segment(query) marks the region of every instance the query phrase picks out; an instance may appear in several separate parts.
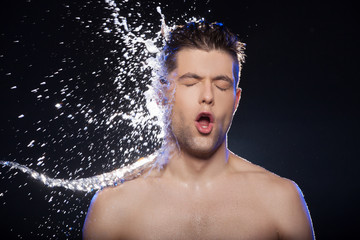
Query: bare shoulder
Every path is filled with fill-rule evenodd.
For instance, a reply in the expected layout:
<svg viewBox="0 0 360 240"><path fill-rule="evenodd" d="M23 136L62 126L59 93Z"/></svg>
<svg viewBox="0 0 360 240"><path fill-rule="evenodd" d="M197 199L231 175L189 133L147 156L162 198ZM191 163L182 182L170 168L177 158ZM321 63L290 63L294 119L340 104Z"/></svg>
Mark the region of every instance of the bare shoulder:
<svg viewBox="0 0 360 240"><path fill-rule="evenodd" d="M232 155L230 158L232 162L234 175L236 175L237 180L241 180L248 186L251 192L255 192L255 196L259 196L259 200L268 210L276 223L278 227L281 239L314 239L313 233L313 229L310 214L302 192L298 185L293 181L279 176L236 155Z"/></svg>
<svg viewBox="0 0 360 240"><path fill-rule="evenodd" d="M96 193L91 202L84 225L83 232L83 239L118 239L122 237L126 237L126 229L128 229L131 222L131 218L133 214L133 210L139 206L139 201L144 198L138 195L144 194L144 184L142 179L136 179L115 187L108 187Z"/></svg>
<svg viewBox="0 0 360 240"><path fill-rule="evenodd" d="M257 185L257 188L263 186L264 186L264 190L268 191L285 190L290 186L291 189L292 184L290 180L281 177L269 171L264 168L250 162L249 161L234 154L231 154L229 158L229 163L231 170L230 169L231 174L243 182L246 182L246 184Z"/></svg>
<svg viewBox="0 0 360 240"><path fill-rule="evenodd" d="M288 179L279 176L269 171L264 168L250 162L245 159L238 156L232 153L228 161L230 162L232 174L240 178L248 184L257 185L261 188L262 191L271 192L274 197L280 197L284 198L298 196L300 192L298 186L292 181Z"/></svg>

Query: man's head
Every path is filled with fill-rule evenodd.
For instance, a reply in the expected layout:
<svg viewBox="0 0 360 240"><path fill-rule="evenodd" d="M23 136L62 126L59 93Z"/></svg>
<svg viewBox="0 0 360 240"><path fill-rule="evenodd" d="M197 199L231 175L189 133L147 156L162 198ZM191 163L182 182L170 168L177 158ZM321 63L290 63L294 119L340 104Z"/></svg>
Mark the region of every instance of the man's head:
<svg viewBox="0 0 360 240"><path fill-rule="evenodd" d="M239 41L238 37L227 29L222 23L209 23L205 21L199 21L197 22L190 22L185 25L177 26L170 33L169 37L166 42L164 49L165 58L164 62L164 66L167 74L173 71L176 67L176 57L178 52L184 49L195 49L207 51L214 50L220 50L226 52L232 56L235 64L234 73L236 86L237 86L240 78L240 74L245 57L244 52L245 44Z"/></svg>
<svg viewBox="0 0 360 240"><path fill-rule="evenodd" d="M171 32L164 50L165 58L164 64L168 86L175 91L167 91L167 95L170 99L171 112L169 130L182 151L193 156L206 159L213 155L221 145L226 147L226 137L241 94L241 89L237 87L239 76L239 70L244 59L243 49L245 45L238 41L236 36L227 30L222 24L201 22L197 22L178 27Z"/></svg>

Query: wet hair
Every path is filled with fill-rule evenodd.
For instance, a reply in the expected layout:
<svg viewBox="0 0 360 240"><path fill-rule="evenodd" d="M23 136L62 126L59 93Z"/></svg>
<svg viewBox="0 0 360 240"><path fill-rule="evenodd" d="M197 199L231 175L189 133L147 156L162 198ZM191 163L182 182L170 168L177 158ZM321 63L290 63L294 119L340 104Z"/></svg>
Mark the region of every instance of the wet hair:
<svg viewBox="0 0 360 240"><path fill-rule="evenodd" d="M229 53L233 58L235 63L234 74L236 87L239 81L241 69L245 59L244 49L245 51L245 44L239 41L239 38L221 23L213 22L215 23L211 23L201 20L203 21L191 22L180 26L176 26L169 34L166 40L163 53L164 53L164 67L167 74L173 71L176 67L176 54L183 49L195 49L207 51L215 50L219 50Z"/></svg>

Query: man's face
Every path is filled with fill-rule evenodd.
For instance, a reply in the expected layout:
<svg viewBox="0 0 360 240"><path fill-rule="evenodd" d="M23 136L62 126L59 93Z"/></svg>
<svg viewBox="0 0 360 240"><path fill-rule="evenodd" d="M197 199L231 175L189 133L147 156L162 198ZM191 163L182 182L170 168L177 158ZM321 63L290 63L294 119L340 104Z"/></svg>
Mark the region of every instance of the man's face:
<svg viewBox="0 0 360 240"><path fill-rule="evenodd" d="M226 136L232 120L233 114L240 98L241 90L236 88L234 81L233 69L235 66L233 58L226 52L217 50L207 51L191 49L183 49L177 53L176 60L177 65L176 69L169 74L169 79L175 88L175 93L171 117L171 121L172 132L178 143L181 149L191 155L201 158L206 158L211 156L221 145L226 143Z"/></svg>

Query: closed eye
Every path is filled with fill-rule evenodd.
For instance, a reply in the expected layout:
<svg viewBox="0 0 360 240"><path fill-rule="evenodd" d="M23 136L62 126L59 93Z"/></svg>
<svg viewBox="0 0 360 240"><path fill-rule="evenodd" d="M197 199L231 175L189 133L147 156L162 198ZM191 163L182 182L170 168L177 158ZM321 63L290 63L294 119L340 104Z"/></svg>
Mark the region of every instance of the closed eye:
<svg viewBox="0 0 360 240"><path fill-rule="evenodd" d="M191 83L183 84L188 87L195 85L197 82L192 82L194 83Z"/></svg>
<svg viewBox="0 0 360 240"><path fill-rule="evenodd" d="M216 86L219 90L224 91L225 91L229 88L223 88L219 86Z"/></svg>
<svg viewBox="0 0 360 240"><path fill-rule="evenodd" d="M192 73L187 73L183 75L179 78L179 82L184 85L188 87L192 86L199 82L201 79L201 77L196 74Z"/></svg>
<svg viewBox="0 0 360 240"><path fill-rule="evenodd" d="M231 82L227 80L219 79L220 80L215 80L215 86L222 91L224 91L231 88L232 86L232 82Z"/></svg>

